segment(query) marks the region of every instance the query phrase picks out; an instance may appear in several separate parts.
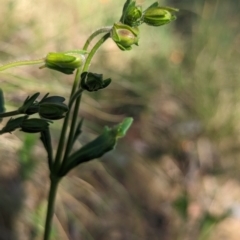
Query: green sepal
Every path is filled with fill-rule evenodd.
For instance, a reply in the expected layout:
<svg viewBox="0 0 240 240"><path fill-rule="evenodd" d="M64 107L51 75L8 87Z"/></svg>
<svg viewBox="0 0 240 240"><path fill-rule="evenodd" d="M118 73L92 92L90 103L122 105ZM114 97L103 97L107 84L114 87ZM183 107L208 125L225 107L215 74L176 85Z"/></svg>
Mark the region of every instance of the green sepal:
<svg viewBox="0 0 240 240"><path fill-rule="evenodd" d="M28 115L24 115L24 116L16 118L10 118L6 124L5 127L4 127L0 130L0 134L9 133L10 133L17 129L21 127L25 119L26 120L28 117Z"/></svg>
<svg viewBox="0 0 240 240"><path fill-rule="evenodd" d="M120 22L122 22L124 24L128 25L132 27L136 27L142 24L142 7L140 6L136 6L136 2L134 1L132 2L130 2L126 8L125 8L122 16Z"/></svg>
<svg viewBox="0 0 240 240"><path fill-rule="evenodd" d="M45 102L50 103L63 103L65 100L65 98L60 96L52 96L48 97L49 93L47 93L42 99L39 103L41 104L42 103L47 103Z"/></svg>
<svg viewBox="0 0 240 240"><path fill-rule="evenodd" d="M38 109L36 100L40 94L39 92L36 93L31 96L31 97L29 96L26 98L23 104L18 110L20 114L23 113L21 114L26 114L30 115L35 113L38 112Z"/></svg>
<svg viewBox="0 0 240 240"><path fill-rule="evenodd" d="M124 22L125 14L126 16L126 11L130 5L133 1L131 0L126 0L125 4L124 4L121 17L119 21L122 22Z"/></svg>
<svg viewBox="0 0 240 240"><path fill-rule="evenodd" d="M158 7L159 4L157 3L159 2L155 2L147 8L144 12L146 12L148 9Z"/></svg>
<svg viewBox="0 0 240 240"><path fill-rule="evenodd" d="M24 119L21 124L21 131L28 133L38 133L43 131L47 129L49 125L50 121L45 119L32 118L30 119Z"/></svg>
<svg viewBox="0 0 240 240"><path fill-rule="evenodd" d="M93 160L102 156L106 153L112 150L116 145L118 139L123 137L124 136L134 120L131 118L125 118L122 123L121 123L114 127L113 128L105 127L103 133L94 140L84 146L70 156L67 160L65 165L61 168L59 173L59 177L61 177L65 175L71 170L77 166L88 161Z"/></svg>

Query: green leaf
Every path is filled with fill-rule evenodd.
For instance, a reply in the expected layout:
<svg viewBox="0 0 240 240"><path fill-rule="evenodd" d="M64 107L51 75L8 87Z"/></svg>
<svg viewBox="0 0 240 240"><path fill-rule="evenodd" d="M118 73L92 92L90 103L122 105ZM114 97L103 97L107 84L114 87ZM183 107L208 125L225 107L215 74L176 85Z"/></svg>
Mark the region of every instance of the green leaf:
<svg viewBox="0 0 240 240"><path fill-rule="evenodd" d="M118 138L120 138L124 136L134 120L131 118L125 118L123 122L112 128L105 127L103 133L94 140L84 146L71 155L64 166L61 167L59 177L61 177L65 175L71 170L80 164L94 159L99 158L105 154L106 153L112 150L116 145Z"/></svg>
<svg viewBox="0 0 240 240"><path fill-rule="evenodd" d="M41 131L41 135L40 139L42 142L47 153L48 159L48 163L50 171L51 170L53 162L53 157L52 148L51 137L49 128L48 126L45 130Z"/></svg>

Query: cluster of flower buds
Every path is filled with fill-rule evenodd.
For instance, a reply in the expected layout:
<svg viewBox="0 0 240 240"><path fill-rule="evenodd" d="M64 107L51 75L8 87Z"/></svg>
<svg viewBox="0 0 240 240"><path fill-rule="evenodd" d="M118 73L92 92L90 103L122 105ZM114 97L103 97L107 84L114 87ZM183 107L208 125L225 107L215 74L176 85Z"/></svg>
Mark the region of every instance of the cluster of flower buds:
<svg viewBox="0 0 240 240"><path fill-rule="evenodd" d="M51 96L49 97L47 93L39 102L36 100L41 93L36 93L31 96L26 98L23 104L18 110L18 114L23 114L25 115L17 118L11 118L7 123L5 127L0 130L0 134L10 132L10 133L17 129L25 132L32 133L42 132L47 129L51 120L56 120L64 118L65 114L68 110L67 104L64 104L65 98L58 96ZM36 113L39 113L40 118L33 118L29 119L29 116Z"/></svg>
<svg viewBox="0 0 240 240"><path fill-rule="evenodd" d="M49 97L47 93L40 102L36 101L37 97L41 94L39 93L35 93L35 94L25 100L23 104L17 111L21 114L33 115L32 114L38 113L41 118L43 118L51 120L57 120L63 118L64 118L65 114L68 110L68 108L66 104L64 104L65 98L64 98L60 96L51 96Z"/></svg>
<svg viewBox="0 0 240 240"><path fill-rule="evenodd" d="M114 24L111 33L111 37L113 40L121 50L131 50L133 45L138 45L139 37L139 31L138 26L144 23L151 26L159 26L164 25L171 22L176 19L176 13L178 9L167 7L162 7L156 2L154 3L144 11L143 11L141 6L137 6L135 1L131 0L127 0L123 8L122 15L119 22Z"/></svg>

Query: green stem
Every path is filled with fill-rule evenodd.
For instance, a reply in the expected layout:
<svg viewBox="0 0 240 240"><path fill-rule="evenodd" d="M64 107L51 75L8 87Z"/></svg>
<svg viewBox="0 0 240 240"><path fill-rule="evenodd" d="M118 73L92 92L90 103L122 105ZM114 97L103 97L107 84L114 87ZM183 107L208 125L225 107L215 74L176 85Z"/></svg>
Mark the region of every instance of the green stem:
<svg viewBox="0 0 240 240"><path fill-rule="evenodd" d="M63 152L66 135L68 124L70 116L71 109L72 107L72 103L69 103L69 109L64 119L64 123L63 124L60 138L56 155L54 165L54 169L58 169L60 166ZM77 88L79 84L81 71L80 68L78 68L75 77L74 82L73 84L71 93L70 98L71 99L74 94L75 93Z"/></svg>
<svg viewBox="0 0 240 240"><path fill-rule="evenodd" d="M62 164L61 169L63 169L65 165L68 158L69 154L71 150L73 139L75 135L75 131L77 122L78 113L80 106L81 99L82 93L76 100L75 106L72 119L70 131L69 135L66 149ZM97 42L88 55L88 56L85 62L82 72L83 72L87 71L90 66L91 61L93 57L101 45L110 37L110 33L109 32L106 34ZM85 48L84 50L86 50ZM79 87L80 89L80 86Z"/></svg>
<svg viewBox="0 0 240 240"><path fill-rule="evenodd" d="M69 102L69 108L71 108L75 100L79 97L80 97L81 93L82 95L83 89L78 89L80 90L76 91L74 95L73 94Z"/></svg>
<svg viewBox="0 0 240 240"><path fill-rule="evenodd" d="M85 62L82 72L83 72L87 71L90 66L91 61L93 57L101 45L110 37L110 33L109 32L106 34L101 38L100 39L95 45L92 49L88 55L88 56Z"/></svg>
<svg viewBox="0 0 240 240"><path fill-rule="evenodd" d="M98 35L102 33L109 33L111 31L112 27L113 26L108 26L100 28L91 34L87 40L83 48L83 50L87 50L88 47L93 39Z"/></svg>
<svg viewBox="0 0 240 240"><path fill-rule="evenodd" d="M0 71L1 71L11 68L19 66L32 65L44 63L44 59L40 59L36 60L31 60L19 61L13 62L0 66Z"/></svg>
<svg viewBox="0 0 240 240"><path fill-rule="evenodd" d="M71 109L73 104L70 100L69 107L69 110L64 119L64 121L58 146L58 147L54 164L54 168L55 170L59 168L61 164L63 151L64 150L64 146L66 135L69 120ZM73 113L72 121L69 135L67 144L63 161L66 159L69 153L71 144L74 133L77 120L78 112L80 105L81 97L81 93L77 100L76 99L75 107ZM110 31L108 27L108 33L103 36L96 44L92 49L87 58L83 69L84 69L85 72L87 70L94 55L98 49L107 39L110 35L109 31ZM74 82L70 98L73 96L76 91L78 85L80 85L80 78L81 72L82 72L80 68L78 68L76 73ZM84 46L83 50L87 50L87 48L91 40L96 36L104 31L103 29L107 30L105 28L98 30L89 37Z"/></svg>
<svg viewBox="0 0 240 240"><path fill-rule="evenodd" d="M61 178L57 178L52 175L59 173L59 167L64 167L64 165L70 152L72 145L73 139L75 135L75 131L77 120L79 107L80 105L82 93L81 93L75 98L76 100L70 130L63 160L62 161L62 156L64 148L65 138L68 124L70 116L70 111L73 105L73 101L70 100L69 105L69 110L65 117L62 129L57 151L54 164L51 170L51 174L50 178L51 182L48 200L48 205L45 228L44 240L49 240L50 237L52 220L54 212L54 206L57 190L58 185ZM92 49L87 58L84 66L82 71L87 71L90 65L92 59L94 55L102 44L110 37L109 28L107 32L95 45ZM80 76L82 72L80 68L78 68L75 77L70 98L71 100L74 95L78 87L80 91ZM97 35L103 32L103 30L99 30L92 34L84 46L84 50L86 50L92 39Z"/></svg>
<svg viewBox="0 0 240 240"><path fill-rule="evenodd" d="M20 114L18 110L16 110L8 112L0 113L0 118L8 117L13 116Z"/></svg>
<svg viewBox="0 0 240 240"><path fill-rule="evenodd" d="M44 240L48 240L50 239L51 231L52 221L54 213L54 207L56 196L58 185L60 181L60 178L56 178L52 176L50 178L51 182L50 183L50 189L48 199L48 204L46 220L45 225Z"/></svg>

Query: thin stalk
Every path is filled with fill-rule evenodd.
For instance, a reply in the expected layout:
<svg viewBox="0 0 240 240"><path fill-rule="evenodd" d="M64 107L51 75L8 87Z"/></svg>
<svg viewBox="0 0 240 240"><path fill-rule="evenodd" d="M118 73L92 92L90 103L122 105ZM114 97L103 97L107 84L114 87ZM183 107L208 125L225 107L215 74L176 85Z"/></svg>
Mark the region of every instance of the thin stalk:
<svg viewBox="0 0 240 240"><path fill-rule="evenodd" d="M63 152L66 135L68 124L70 116L71 109L72 107L72 103L68 105L69 109L64 119L64 120L61 133L60 138L56 155L54 165L54 169L58 169L60 166ZM71 93L70 98L71 99L74 94L75 93L77 88L79 84L81 71L80 68L78 68L75 77L74 82L73 84Z"/></svg>
<svg viewBox="0 0 240 240"><path fill-rule="evenodd" d="M79 89L79 90L75 92L75 93L71 98L69 102L69 107L72 107L73 104L76 99L82 94L83 90L84 89Z"/></svg>
<svg viewBox="0 0 240 240"><path fill-rule="evenodd" d="M0 66L0 71L1 71L11 68L19 66L32 65L44 63L44 58L36 60L31 60L19 61L13 62Z"/></svg>
<svg viewBox="0 0 240 240"><path fill-rule="evenodd" d="M109 33L111 31L112 27L113 26L108 26L100 28L91 34L87 40L83 48L83 50L87 50L88 47L93 39L98 35L102 33Z"/></svg>
<svg viewBox="0 0 240 240"><path fill-rule="evenodd" d="M50 177L51 180L50 185L50 189L48 199L48 204L46 220L45 225L44 240L48 240L50 239L51 231L52 221L54 213L54 207L57 191L58 185L60 181L60 178L58 178Z"/></svg>
<svg viewBox="0 0 240 240"><path fill-rule="evenodd" d="M86 71L88 68L92 59L94 55L98 49L107 39L110 35L109 30L110 32L110 27L106 28L103 28L98 30L91 35L86 42L84 46L83 50L87 50L87 48L93 38L99 34L105 31L109 32L103 36L96 44L92 49L87 58L82 72L80 68L77 69L77 70L70 98L73 96L76 91L78 85L80 85L80 76L83 71ZM71 101L69 108L69 110L64 119L64 121L58 146L58 147L54 164L54 169L58 169L60 167L61 163L64 146L67 129L69 119L72 105L73 105ZM76 100L75 107L73 112L73 116L70 131L66 148L64 157L63 161L68 156L73 137L77 119L78 111L80 105L81 97L81 93L80 95Z"/></svg>
<svg viewBox="0 0 240 240"><path fill-rule="evenodd" d="M83 72L87 71L90 66L91 61L93 57L101 45L110 37L110 33L109 32L106 34L101 38L100 39L95 45L92 49L88 55L88 56L85 62L82 72Z"/></svg>
<svg viewBox="0 0 240 240"><path fill-rule="evenodd" d="M70 151L75 134L75 131L80 103L82 94L80 94L76 100L71 124L70 133L69 133L67 145L66 144L65 154L62 162L61 163L64 146L68 123L70 115L70 111L73 104L74 103L70 101L69 106L69 110L64 120L60 138L57 151L55 160L54 165L51 170L51 174L50 179L51 181L49 194L48 201L48 206L46 219L44 236L44 240L50 240L51 228L52 220L54 212L54 206L56 197L57 189L59 183L61 178L55 178L52 174L57 174L59 171L59 167L63 168ZM92 59L94 55L102 44L109 38L110 34L109 32L103 36L95 45L92 49L87 58L84 66L82 71L86 71L89 67ZM79 68L76 73L74 82L71 94L70 99L74 96L78 86L80 87L80 81L81 69Z"/></svg>
<svg viewBox="0 0 240 240"><path fill-rule="evenodd" d="M20 114L18 110L16 110L8 112L0 113L0 118L8 117L13 116Z"/></svg>
<svg viewBox="0 0 240 240"><path fill-rule="evenodd" d="M71 150L72 144L75 134L76 125L77 123L78 111L80 107L81 98L82 94L76 99L76 101L72 119L70 131L69 135L66 149L62 164L61 169L63 169L66 162L68 158L69 154ZM110 37L110 33L109 32L103 36L95 45L90 52L85 62L82 72L83 72L87 71L90 66L91 61L93 57L101 45ZM80 90L80 85L79 88Z"/></svg>

